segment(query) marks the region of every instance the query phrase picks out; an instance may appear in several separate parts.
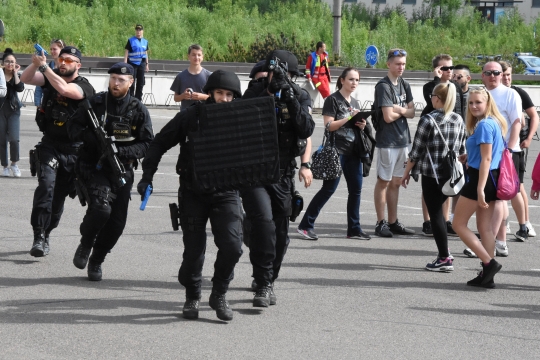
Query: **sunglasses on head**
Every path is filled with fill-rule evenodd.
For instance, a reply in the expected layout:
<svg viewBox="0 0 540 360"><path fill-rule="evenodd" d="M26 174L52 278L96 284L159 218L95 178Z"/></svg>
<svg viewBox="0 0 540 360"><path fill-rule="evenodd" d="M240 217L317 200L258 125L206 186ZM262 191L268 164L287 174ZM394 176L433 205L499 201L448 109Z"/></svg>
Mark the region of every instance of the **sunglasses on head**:
<svg viewBox="0 0 540 360"><path fill-rule="evenodd" d="M388 59L389 59L396 56L407 56L407 52L405 50L399 49L394 51L390 53L389 52Z"/></svg>
<svg viewBox="0 0 540 360"><path fill-rule="evenodd" d="M498 70L488 70L483 72L483 74L486 76L492 76L490 75L498 76L502 74L502 72Z"/></svg>
<svg viewBox="0 0 540 360"><path fill-rule="evenodd" d="M56 43L62 47L62 48L66 46L65 45L63 41L64 40L58 39L52 39L51 44Z"/></svg>
<svg viewBox="0 0 540 360"><path fill-rule="evenodd" d="M440 69L443 71L454 70L454 66L442 66Z"/></svg>
<svg viewBox="0 0 540 360"><path fill-rule="evenodd" d="M70 64L75 63L79 63L78 61L65 57L59 57L58 59L59 63L64 63L69 65Z"/></svg>

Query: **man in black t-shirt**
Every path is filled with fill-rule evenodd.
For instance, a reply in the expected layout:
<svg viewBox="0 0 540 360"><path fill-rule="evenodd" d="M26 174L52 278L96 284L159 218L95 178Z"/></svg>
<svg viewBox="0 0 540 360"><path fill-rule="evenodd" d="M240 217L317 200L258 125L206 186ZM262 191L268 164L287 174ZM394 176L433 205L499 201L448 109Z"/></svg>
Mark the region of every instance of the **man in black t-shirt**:
<svg viewBox="0 0 540 360"><path fill-rule="evenodd" d="M522 117L522 130L520 133L520 147L523 151L522 152L513 154L514 161L519 175L521 184L520 188L520 192L524 202L526 224L528 231L528 237L537 235L529 220L528 195L523 185L523 176L526 166L526 155L531 142L537 130L539 121L539 117L534 104L526 91L521 88L512 85L512 68L508 62L500 61L501 66L503 71L502 76L502 84L515 90L519 95L522 101L523 111L527 114L527 118ZM524 130L528 128L528 134L526 130Z"/></svg>
<svg viewBox="0 0 540 360"><path fill-rule="evenodd" d="M36 116L36 121L40 130L44 135L30 160L36 167L38 179L38 185L34 194L32 214L30 219L34 234L34 239L30 254L35 257L41 257L49 254L49 233L58 226L64 207L65 198L74 188L72 177L76 160L76 153L79 144L71 141L68 135L66 124L75 112L81 100L93 96L95 92L89 82L78 74L81 64L81 53L76 47L68 46L62 49L58 58L59 68L51 70L47 63L46 55L36 54L32 55L32 63L25 69L20 79L24 83L43 87L43 96L42 105L38 109Z"/></svg>

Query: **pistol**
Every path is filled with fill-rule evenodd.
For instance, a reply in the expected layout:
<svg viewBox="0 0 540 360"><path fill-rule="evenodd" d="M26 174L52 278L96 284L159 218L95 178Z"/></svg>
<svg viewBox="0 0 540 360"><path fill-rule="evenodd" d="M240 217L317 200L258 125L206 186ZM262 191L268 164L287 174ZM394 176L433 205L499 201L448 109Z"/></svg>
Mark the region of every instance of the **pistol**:
<svg viewBox="0 0 540 360"><path fill-rule="evenodd" d="M42 53L45 55L49 55L47 51L46 50L42 48L42 46L36 43L34 46L34 47L36 50L36 54L41 55L42 55Z"/></svg>
<svg viewBox="0 0 540 360"><path fill-rule="evenodd" d="M148 185L145 191L144 197L140 206L140 210L143 211L144 211L148 201L153 189L151 185Z"/></svg>

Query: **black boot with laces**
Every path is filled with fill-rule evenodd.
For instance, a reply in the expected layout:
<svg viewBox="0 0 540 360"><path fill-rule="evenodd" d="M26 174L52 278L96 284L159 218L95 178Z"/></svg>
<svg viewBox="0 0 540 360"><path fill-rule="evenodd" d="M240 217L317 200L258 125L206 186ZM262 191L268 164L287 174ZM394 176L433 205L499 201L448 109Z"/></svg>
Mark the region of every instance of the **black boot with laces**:
<svg viewBox="0 0 540 360"><path fill-rule="evenodd" d="M42 257L45 255L43 247L43 243L45 239L43 230L39 229L35 229L34 232L34 239L32 247L30 251L30 255L34 257Z"/></svg>
<svg viewBox="0 0 540 360"><path fill-rule="evenodd" d="M268 307L270 304L271 286L269 285L264 285L266 286L259 287L255 293L255 295L253 301L253 306L256 307Z"/></svg>
<svg viewBox="0 0 540 360"><path fill-rule="evenodd" d="M230 308L228 302L226 301L225 294L219 294L213 292L210 296L209 303L210 307L215 310L218 318L225 321L229 321L233 319L233 312Z"/></svg>
<svg viewBox="0 0 540 360"><path fill-rule="evenodd" d="M198 319L199 311L199 307L200 299L196 298L186 298L186 300L183 307L183 317L186 319L192 319L190 320Z"/></svg>

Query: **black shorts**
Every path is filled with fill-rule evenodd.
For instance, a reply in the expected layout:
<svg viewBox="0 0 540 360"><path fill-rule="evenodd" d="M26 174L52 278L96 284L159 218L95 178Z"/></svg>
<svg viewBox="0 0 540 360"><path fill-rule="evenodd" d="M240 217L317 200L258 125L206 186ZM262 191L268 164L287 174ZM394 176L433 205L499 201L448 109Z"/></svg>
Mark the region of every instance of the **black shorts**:
<svg viewBox="0 0 540 360"><path fill-rule="evenodd" d="M517 172L521 185L523 182L524 175L525 169L525 162L524 151L519 151L521 152L513 152L512 155L512 159Z"/></svg>
<svg viewBox="0 0 540 360"><path fill-rule="evenodd" d="M479 175L479 170L469 167L467 170L469 180L463 187L460 193L460 196L463 196L469 199L477 201L478 199L477 194L477 190ZM499 177L499 169L491 170L491 175L488 174L488 177L484 188L485 200L488 203L492 201L499 200L496 194L497 190L494 181L497 182Z"/></svg>

